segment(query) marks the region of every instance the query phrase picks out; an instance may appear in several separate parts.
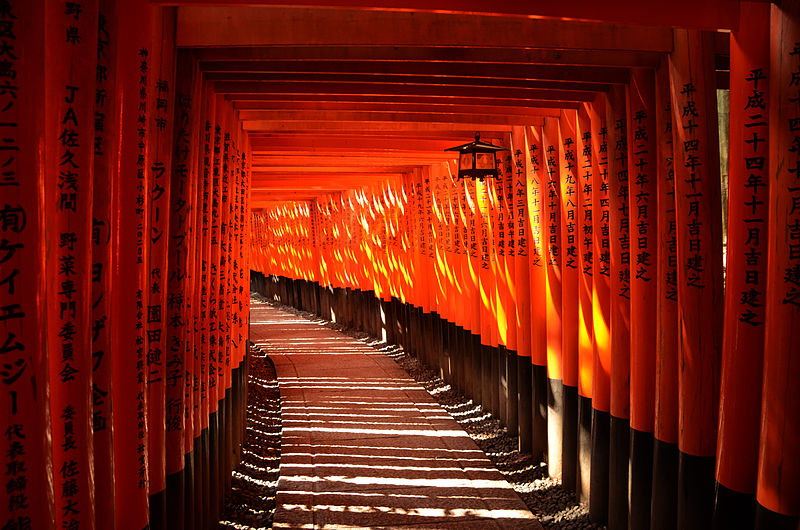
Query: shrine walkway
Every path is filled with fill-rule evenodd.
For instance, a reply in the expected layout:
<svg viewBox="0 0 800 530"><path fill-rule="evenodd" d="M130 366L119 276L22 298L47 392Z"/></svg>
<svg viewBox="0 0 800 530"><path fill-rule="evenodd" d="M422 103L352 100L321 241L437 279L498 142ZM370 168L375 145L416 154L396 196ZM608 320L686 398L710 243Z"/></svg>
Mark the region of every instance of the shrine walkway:
<svg viewBox="0 0 800 530"><path fill-rule="evenodd" d="M282 402L282 448L274 528L349 528L363 526L412 526L416 528L478 527L483 528L541 528L538 522L487 457L431 396L389 357L356 340L316 322L276 309L256 297L251 302L251 340L269 355L275 364Z"/></svg>

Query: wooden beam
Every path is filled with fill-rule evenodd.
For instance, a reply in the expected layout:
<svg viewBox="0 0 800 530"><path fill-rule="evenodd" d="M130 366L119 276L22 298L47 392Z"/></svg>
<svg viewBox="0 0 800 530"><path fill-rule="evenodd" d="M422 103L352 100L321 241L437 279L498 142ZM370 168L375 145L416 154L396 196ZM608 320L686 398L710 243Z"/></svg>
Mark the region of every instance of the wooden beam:
<svg viewBox="0 0 800 530"><path fill-rule="evenodd" d="M536 99L566 101L584 101L589 102L594 99L594 93L586 91L523 88L513 88L481 86L459 86L406 84L396 83L342 83L277 81L269 82L247 81L216 81L214 85L215 93L220 94L338 94L420 96L443 96L476 97L502 99L522 99L531 100Z"/></svg>
<svg viewBox="0 0 800 530"><path fill-rule="evenodd" d="M390 112L404 114L412 113L419 114L442 114L446 115L459 114L467 115L526 116L557 117L561 108L533 108L522 106L505 106L495 105L491 106L440 104L404 104L382 103L326 102L285 101L275 102L261 102L244 102L235 104L234 108L240 111L239 115L241 119L257 118L259 112L292 111L300 111L320 113L327 112Z"/></svg>
<svg viewBox="0 0 800 530"><path fill-rule="evenodd" d="M331 172L320 171L318 172L307 172L302 168L294 172L272 173L265 173L256 171L252 173L252 181L251 186L257 187L259 183L263 182L280 181L288 181L294 179L307 179L328 180L345 179L352 181L372 181L401 176L403 172L391 171L384 172L366 171L356 172L352 171L348 172L343 171Z"/></svg>
<svg viewBox="0 0 800 530"><path fill-rule="evenodd" d="M273 167L297 166L302 167L306 165L317 169L329 167L363 167L368 168L378 166L412 166L425 165L442 162L455 158L452 154L448 156L430 155L426 157L406 158L401 157L379 156L375 158L363 156L326 156L288 155L281 153L270 155L253 156L251 166L253 171L268 170Z"/></svg>
<svg viewBox="0 0 800 530"><path fill-rule="evenodd" d="M304 152L327 153L345 152L354 153L382 152L400 155L407 153L442 152L446 149L455 145L454 140L438 140L412 139L392 137L352 136L345 140L335 137L316 137L282 135L269 138L256 138L251 136L250 141L251 151L255 157L262 151L279 152Z"/></svg>
<svg viewBox="0 0 800 530"><path fill-rule="evenodd" d="M657 67L661 56L659 52L593 49L561 49L518 47L457 47L378 45L343 46L331 44L312 46L305 45L289 46L274 45L254 47L210 47L193 49L193 54L201 61L219 62L234 61L374 61L448 63L469 64L473 63L490 64L593 66L622 67Z"/></svg>
<svg viewBox="0 0 800 530"><path fill-rule="evenodd" d="M507 88L558 91L579 91L606 92L611 84L598 83L521 79L442 76L403 76L399 75L316 73L248 73L226 72L224 73L205 73L204 78L210 81L245 82L261 82L302 83L311 85L320 84L341 84L369 86L374 85L400 85L404 87L415 86L457 87L486 87L494 90Z"/></svg>
<svg viewBox="0 0 800 530"><path fill-rule="evenodd" d="M267 131L252 131L248 133L248 138L252 141L270 141L274 139L332 139L339 142L353 142L368 139L378 141L416 140L463 141L466 136L467 140L473 138L474 132L470 133L468 128L434 128L422 129L408 128L384 129L380 130L362 127L354 130L340 128L321 130L299 128ZM479 129L482 138L502 138L507 128L498 130Z"/></svg>
<svg viewBox="0 0 800 530"><path fill-rule="evenodd" d="M290 96L282 94L228 94L227 99L233 102L235 108L252 110L281 108L281 104L289 104L286 108L305 108L323 110L332 110L342 108L349 108L355 110L385 110L394 109L401 110L404 106L420 112L433 111L437 108L459 107L472 108L501 107L511 113L516 112L512 109L522 107L533 113L541 113L546 116L559 116L562 108L579 108L579 102L562 102L555 100L527 99L499 99L492 97L424 96L340 94L313 94L294 94Z"/></svg>
<svg viewBox="0 0 800 530"><path fill-rule="evenodd" d="M296 174L329 173L350 173L362 170L366 173L375 173L402 174L412 170L414 165L392 166L382 166L378 164L370 166L365 165L351 164L353 165L329 166L324 166L318 167L302 165L269 166L253 167L251 172L265 175L271 173L277 174L298 173Z"/></svg>
<svg viewBox="0 0 800 530"><path fill-rule="evenodd" d="M311 120L307 121L259 120L243 122L243 129L249 132L254 131L280 131L289 132L306 131L321 135L335 131L352 133L359 132L365 132L369 133L393 131L459 131L455 136L471 138L474 131L480 131L482 135L484 131L503 132L510 132L511 125L450 123L414 122L401 122L327 121Z"/></svg>
<svg viewBox="0 0 800 530"><path fill-rule="evenodd" d="M284 122L318 120L323 121L399 122L412 123L454 123L482 125L543 125L543 117L539 115L503 115L440 113L399 112L385 111L294 111L274 110L272 111L239 111L239 118L243 123L245 130L251 130L258 127L254 124L273 121L280 121Z"/></svg>
<svg viewBox="0 0 800 530"><path fill-rule="evenodd" d="M623 84L629 81L629 70L625 68L591 66L527 64L468 63L417 61L348 61L339 60L327 61L246 61L225 60L200 62L200 68L204 73L223 74L282 74L286 75L307 74L368 75L384 77L389 76L438 77L447 77L449 82L459 78L492 79L504 79L564 81L583 83L608 83ZM208 76L208 79L222 79Z"/></svg>
<svg viewBox="0 0 800 530"><path fill-rule="evenodd" d="M727 0L673 0L669 2L642 2L638 0L608 0L601 2L590 0L573 0L569 2L520 2L516 0L496 0L489 2L482 0L439 0L435 2L420 0L314 0L313 6L333 8L397 9L471 14L476 13L533 16L596 21L609 23L692 28L697 29L736 29L738 25L739 2ZM293 0L229 0L225 2L218 0L151 0L152 3L164 5L218 5L224 3L237 5L250 4L279 6L294 5Z"/></svg>
<svg viewBox="0 0 800 530"><path fill-rule="evenodd" d="M321 45L431 45L435 46L528 47L570 49L637 50L644 51L669 52L672 48L672 32L668 29L565 20L550 20L534 18L422 12L345 9L318 9L302 7L183 7L178 10L177 35L178 46L200 47L204 46ZM698 4L690 0L675 0L680 2ZM594 9L603 10L601 4ZM656 19L655 24L665 23Z"/></svg>

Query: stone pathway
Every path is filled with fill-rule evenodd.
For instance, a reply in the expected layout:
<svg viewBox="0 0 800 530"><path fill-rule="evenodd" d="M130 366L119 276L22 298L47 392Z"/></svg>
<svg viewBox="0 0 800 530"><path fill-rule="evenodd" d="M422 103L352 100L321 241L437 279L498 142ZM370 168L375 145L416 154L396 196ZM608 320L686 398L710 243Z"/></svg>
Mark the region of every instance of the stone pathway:
<svg viewBox="0 0 800 530"><path fill-rule="evenodd" d="M252 300L251 313L251 340L268 354L275 364L282 402L282 447L274 528L338 528L381 527L426 528L541 528L539 523L487 457L451 417L393 359L356 340L311 321Z"/></svg>

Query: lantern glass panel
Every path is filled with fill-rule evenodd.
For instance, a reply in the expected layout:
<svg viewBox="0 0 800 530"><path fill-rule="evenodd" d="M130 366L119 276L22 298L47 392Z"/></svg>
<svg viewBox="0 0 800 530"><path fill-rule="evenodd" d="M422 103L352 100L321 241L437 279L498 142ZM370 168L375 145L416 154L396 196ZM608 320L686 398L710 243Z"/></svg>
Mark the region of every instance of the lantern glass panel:
<svg viewBox="0 0 800 530"><path fill-rule="evenodd" d="M469 170L473 169L473 153L462 153L460 156L459 166L459 170Z"/></svg>
<svg viewBox="0 0 800 530"><path fill-rule="evenodd" d="M477 153L476 169L482 169L493 170L496 168L495 157L495 153Z"/></svg>

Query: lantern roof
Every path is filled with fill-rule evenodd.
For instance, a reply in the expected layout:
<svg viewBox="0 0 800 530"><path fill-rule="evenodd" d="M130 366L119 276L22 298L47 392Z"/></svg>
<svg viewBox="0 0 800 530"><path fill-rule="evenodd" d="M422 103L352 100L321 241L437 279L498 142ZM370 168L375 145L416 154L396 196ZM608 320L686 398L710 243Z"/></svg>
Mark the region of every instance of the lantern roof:
<svg viewBox="0 0 800 530"><path fill-rule="evenodd" d="M495 153L499 151L508 151L509 149L503 147L480 141L480 133L476 133L474 141L469 143L445 149L445 151L457 151L461 153Z"/></svg>

